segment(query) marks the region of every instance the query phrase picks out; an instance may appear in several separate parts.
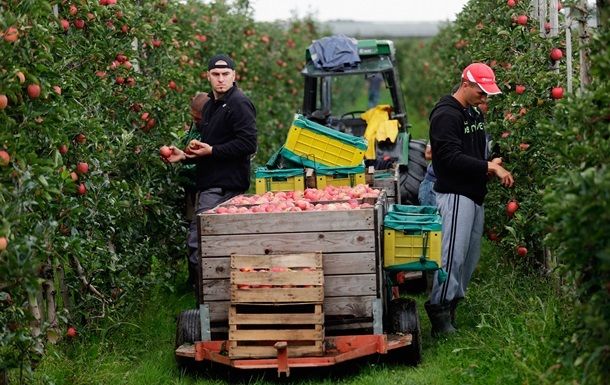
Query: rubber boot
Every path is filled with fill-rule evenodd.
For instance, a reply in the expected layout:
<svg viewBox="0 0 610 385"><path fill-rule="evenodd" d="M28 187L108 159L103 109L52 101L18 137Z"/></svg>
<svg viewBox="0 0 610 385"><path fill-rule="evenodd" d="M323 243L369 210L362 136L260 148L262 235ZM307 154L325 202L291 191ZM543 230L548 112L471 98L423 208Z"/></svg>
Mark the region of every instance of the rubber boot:
<svg viewBox="0 0 610 385"><path fill-rule="evenodd" d="M437 337L443 334L448 334L455 333L456 330L451 323L450 303L432 304L428 301L425 304L425 309L431 322L431 333L433 337Z"/></svg>
<svg viewBox="0 0 610 385"><path fill-rule="evenodd" d="M452 326L456 329L458 328L456 320L456 310L459 303L463 298L454 298L454 299L450 301L450 317Z"/></svg>

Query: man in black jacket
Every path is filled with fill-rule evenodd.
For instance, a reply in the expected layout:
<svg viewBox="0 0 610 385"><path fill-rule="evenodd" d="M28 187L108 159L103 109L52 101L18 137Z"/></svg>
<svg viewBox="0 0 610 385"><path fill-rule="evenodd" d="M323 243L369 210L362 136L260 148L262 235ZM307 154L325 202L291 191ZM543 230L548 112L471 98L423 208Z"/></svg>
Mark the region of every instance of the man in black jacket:
<svg viewBox="0 0 610 385"><path fill-rule="evenodd" d="M434 186L438 206L443 219L442 230L442 266L447 275L443 283L439 283L435 278L429 301L424 305L431 321L433 335L455 332L455 310L459 301L465 296L466 289L480 256L480 246L484 222L484 199L487 192L486 184L490 175L495 175L505 187L511 187L514 182L512 174L502 167L502 158L495 158L489 161L487 137L484 128L484 118L477 106L487 101L487 96L502 93L495 82L494 70L482 63L473 63L464 69L460 85L455 94L443 96L430 113L430 139L433 153L432 162L437 179Z"/></svg>
<svg viewBox="0 0 610 385"><path fill-rule="evenodd" d="M201 121L197 125L201 140L193 139L184 150L171 146L172 154L166 161L173 162L195 163L195 182L198 193L196 214L208 210L227 200L248 190L250 183L250 161L257 148L256 110L253 104L235 84L235 63L228 55L220 54L211 58L208 63L208 79L212 87L209 100L203 108ZM198 261L199 255L199 243L197 229L197 215L190 224L188 239L189 255L189 280L196 284L199 283ZM200 291L196 288L198 296Z"/></svg>

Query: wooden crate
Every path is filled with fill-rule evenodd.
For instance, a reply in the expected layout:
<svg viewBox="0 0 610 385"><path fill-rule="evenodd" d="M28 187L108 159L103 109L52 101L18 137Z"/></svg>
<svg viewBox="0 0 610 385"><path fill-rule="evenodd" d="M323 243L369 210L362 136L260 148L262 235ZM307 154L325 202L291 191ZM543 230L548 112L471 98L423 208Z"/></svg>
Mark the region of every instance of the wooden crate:
<svg viewBox="0 0 610 385"><path fill-rule="evenodd" d="M322 255L318 252L304 254L272 255L231 255L231 302L229 312L229 357L233 359L276 357L278 353L274 346L275 342L287 342L287 352L289 357L312 356L323 355L324 343L323 284Z"/></svg>
<svg viewBox="0 0 610 385"><path fill-rule="evenodd" d="M231 274L230 278L231 304L250 303L322 303L324 295L323 283L324 281L322 259L321 253L305 253L303 254L262 255L231 255Z"/></svg>
<svg viewBox="0 0 610 385"><path fill-rule="evenodd" d="M373 304L383 296L380 275L381 268L380 247L383 234L381 227L386 199L383 192L373 208L339 211L317 211L238 214L231 215L201 214L199 220L201 239L201 298L209 310L212 332L227 332L231 297L230 282L230 254L250 254L265 255L321 252L324 275L324 312L326 333L343 330L368 328L373 326Z"/></svg>

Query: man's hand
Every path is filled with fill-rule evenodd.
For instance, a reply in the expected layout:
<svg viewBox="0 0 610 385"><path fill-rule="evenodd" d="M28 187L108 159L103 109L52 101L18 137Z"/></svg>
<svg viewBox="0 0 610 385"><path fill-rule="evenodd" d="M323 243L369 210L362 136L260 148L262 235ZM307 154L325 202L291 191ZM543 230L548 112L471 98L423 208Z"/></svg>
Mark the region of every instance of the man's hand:
<svg viewBox="0 0 610 385"><path fill-rule="evenodd" d="M166 158L161 157L163 161L167 163L176 163L186 159L186 156L184 152L174 146L170 146L169 148L172 152L171 155Z"/></svg>
<svg viewBox="0 0 610 385"><path fill-rule="evenodd" d="M208 156L212 154L212 147L208 144L195 139L193 139L189 144L186 150L188 158Z"/></svg>
<svg viewBox="0 0 610 385"><path fill-rule="evenodd" d="M493 163L498 164L496 165L502 166L503 162L502 158L500 157L496 158L494 158L489 162ZM494 173L488 166L488 171L487 175L491 177Z"/></svg>
<svg viewBox="0 0 610 385"><path fill-rule="evenodd" d="M502 185L506 187L512 187L514 183L514 179L511 173L505 169L501 165L502 161L501 158L494 158L492 161L488 162L488 173L492 173L496 175L500 180Z"/></svg>

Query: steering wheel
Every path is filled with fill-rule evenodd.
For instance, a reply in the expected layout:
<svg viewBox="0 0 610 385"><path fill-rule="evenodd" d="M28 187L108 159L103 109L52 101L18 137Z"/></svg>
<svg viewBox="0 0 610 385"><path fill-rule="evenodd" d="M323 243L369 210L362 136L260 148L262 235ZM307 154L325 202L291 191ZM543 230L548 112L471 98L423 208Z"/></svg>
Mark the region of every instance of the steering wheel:
<svg viewBox="0 0 610 385"><path fill-rule="evenodd" d="M342 114L340 119L344 119L346 117L351 115L352 118L356 118L355 115L356 114L361 114L365 112L366 111L360 110L354 110L356 111L352 111Z"/></svg>

